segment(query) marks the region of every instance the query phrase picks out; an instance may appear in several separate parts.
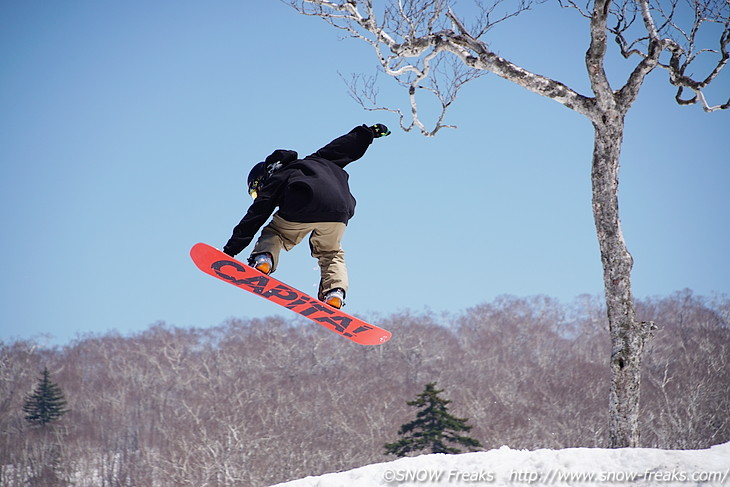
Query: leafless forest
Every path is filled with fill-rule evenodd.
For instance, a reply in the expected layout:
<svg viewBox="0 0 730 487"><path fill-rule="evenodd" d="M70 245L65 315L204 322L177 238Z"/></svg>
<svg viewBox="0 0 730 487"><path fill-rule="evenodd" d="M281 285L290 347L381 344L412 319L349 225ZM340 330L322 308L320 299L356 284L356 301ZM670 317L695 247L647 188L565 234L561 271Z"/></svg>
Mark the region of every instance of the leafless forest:
<svg viewBox="0 0 730 487"><path fill-rule="evenodd" d="M315 325L294 319L236 320L202 329L182 329L160 323L134 336L108 334L83 337L63 347L46 348L33 341L0 342L0 486L9 487L40 485L112 487L123 486L263 486L296 478L386 461L383 444L394 440L399 426L413 418L414 410L405 404L434 380L452 402L450 412L469 419L471 435L489 449L505 445L516 448L606 447L610 343L605 309L599 297L583 296L567 304L544 297L503 297L448 317L416 312L370 318L394 332L393 340L383 346L362 348ZM639 319L653 320L658 326L645 358L642 397L642 445L654 447L692 449L730 441L730 298L703 298L685 290L671 296L636 302ZM33 428L23 418L22 405L45 365L63 390L70 412L54 425Z"/></svg>

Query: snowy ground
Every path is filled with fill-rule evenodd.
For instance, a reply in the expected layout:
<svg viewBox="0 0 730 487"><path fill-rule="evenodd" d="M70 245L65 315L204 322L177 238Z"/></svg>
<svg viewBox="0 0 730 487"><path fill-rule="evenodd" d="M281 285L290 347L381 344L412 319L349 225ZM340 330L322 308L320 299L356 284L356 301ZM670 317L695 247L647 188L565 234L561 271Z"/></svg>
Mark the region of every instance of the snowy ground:
<svg viewBox="0 0 730 487"><path fill-rule="evenodd" d="M467 486L597 486L608 485L631 486L730 486L730 442L704 450L614 449L573 448L561 450L514 450L504 446L495 450L457 455L434 454L400 459L386 463L374 464L348 471L301 479L279 484L275 487L348 487L413 486L442 487Z"/></svg>

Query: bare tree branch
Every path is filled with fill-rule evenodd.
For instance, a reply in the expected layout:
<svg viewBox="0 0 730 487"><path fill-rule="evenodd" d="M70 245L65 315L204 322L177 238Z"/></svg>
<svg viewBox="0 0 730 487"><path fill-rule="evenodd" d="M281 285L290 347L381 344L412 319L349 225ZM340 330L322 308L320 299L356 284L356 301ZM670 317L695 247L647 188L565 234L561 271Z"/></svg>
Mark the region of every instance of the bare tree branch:
<svg viewBox="0 0 730 487"><path fill-rule="evenodd" d="M340 29L347 31L350 36L364 40L373 47L384 73L394 78L408 90L412 121L407 124L401 110L388 109L399 114L402 129L409 130L417 126L424 135L431 136L446 126L443 122L446 112L456 98L463 85L487 72L492 72L542 95L547 96L583 113L587 113L586 100L563 84L521 68L496 55L480 38L492 27L532 7L533 0L520 0L514 10L497 12L496 8L503 0L488 6L482 2L478 3L483 14L473 35L450 9L447 1L441 0L388 2L381 24L376 23L372 2L349 1L338 4L324 0L286 0L302 14L318 16ZM427 129L419 116L417 94L424 91L434 96L440 104L440 111L432 129ZM445 62L445 53L455 54L461 63ZM373 104L369 109L386 109Z"/></svg>
<svg viewBox="0 0 730 487"><path fill-rule="evenodd" d="M677 0L666 1L665 3L642 0L638 2L644 29L642 34L629 41L628 36L632 22L625 14L626 10L632 3L624 4L625 8L614 12L617 24L611 30L625 58L637 55L644 59L635 69L627 83L625 93L631 92L635 95L633 85L656 67L660 67L668 71L670 83L678 88L675 100L681 105L688 105L700 103L706 112L730 108L730 99L725 103L712 106L707 101L704 90L719 74L729 61L728 42L730 38L730 3L716 0L693 0L687 4L691 7L691 13L684 10ZM720 30L718 49L698 48L699 39L711 30ZM691 73L694 68L710 72L703 78L695 78ZM660 56L666 52L670 57L668 64L660 62ZM688 29L681 28L682 20L690 20ZM693 92L692 98L684 98L685 89ZM715 56L715 61L706 59Z"/></svg>

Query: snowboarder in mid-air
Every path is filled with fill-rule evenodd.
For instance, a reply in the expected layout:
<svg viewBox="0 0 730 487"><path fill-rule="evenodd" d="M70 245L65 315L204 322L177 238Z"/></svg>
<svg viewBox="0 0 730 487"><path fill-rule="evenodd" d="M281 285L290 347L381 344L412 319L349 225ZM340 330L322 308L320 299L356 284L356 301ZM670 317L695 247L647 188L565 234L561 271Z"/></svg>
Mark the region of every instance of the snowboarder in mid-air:
<svg viewBox="0 0 730 487"><path fill-rule="evenodd" d="M232 258L246 247L277 207L279 208L268 225L263 228L248 261L251 266L266 274L276 271L281 249L290 250L308 235L312 256L318 260L321 273L318 298L337 309L343 306L348 287L348 279L341 242L347 224L354 214L355 200L350 191L345 166L362 157L374 139L391 134L383 123L370 126L362 125L335 139L310 156L300 159L295 151L279 149L254 166L248 176L248 191L254 201L222 250Z"/></svg>

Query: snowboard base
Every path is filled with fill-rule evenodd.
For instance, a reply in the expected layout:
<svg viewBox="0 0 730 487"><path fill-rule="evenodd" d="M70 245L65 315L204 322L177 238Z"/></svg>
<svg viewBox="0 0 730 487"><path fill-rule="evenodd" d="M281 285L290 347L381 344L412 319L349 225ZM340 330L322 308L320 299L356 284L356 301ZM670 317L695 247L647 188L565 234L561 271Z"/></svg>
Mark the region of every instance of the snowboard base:
<svg viewBox="0 0 730 487"><path fill-rule="evenodd" d="M278 304L327 328L352 341L362 345L378 345L390 340L392 333L354 317L322 302L247 265L240 262L206 243L197 243L191 248L190 255L196 266L205 273Z"/></svg>

